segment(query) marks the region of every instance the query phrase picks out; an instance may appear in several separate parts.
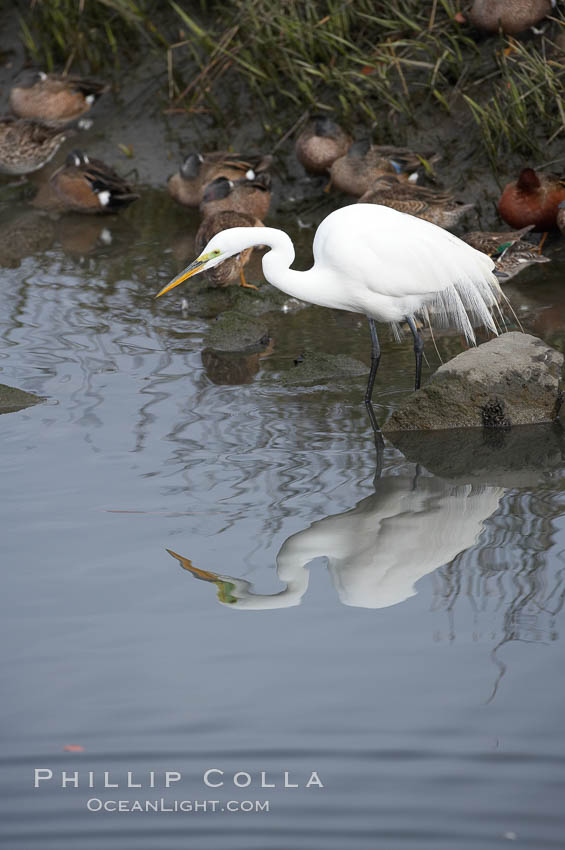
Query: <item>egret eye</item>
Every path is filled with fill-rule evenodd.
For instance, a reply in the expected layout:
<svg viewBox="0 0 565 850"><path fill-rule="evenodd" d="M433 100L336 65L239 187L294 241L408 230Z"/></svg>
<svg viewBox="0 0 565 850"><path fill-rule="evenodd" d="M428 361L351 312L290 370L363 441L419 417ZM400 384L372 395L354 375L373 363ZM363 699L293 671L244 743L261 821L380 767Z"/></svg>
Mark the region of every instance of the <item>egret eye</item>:
<svg viewBox="0 0 565 850"><path fill-rule="evenodd" d="M221 252L219 249L218 249L211 251L211 256L216 257L214 256L219 256Z"/></svg>

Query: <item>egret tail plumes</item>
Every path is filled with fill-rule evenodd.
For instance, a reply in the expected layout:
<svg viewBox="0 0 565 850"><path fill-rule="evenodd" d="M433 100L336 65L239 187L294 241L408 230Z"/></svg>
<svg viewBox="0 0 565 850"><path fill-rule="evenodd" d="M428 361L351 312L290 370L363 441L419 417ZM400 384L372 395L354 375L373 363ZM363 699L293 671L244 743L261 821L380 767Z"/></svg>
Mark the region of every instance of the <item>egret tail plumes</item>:
<svg viewBox="0 0 565 850"><path fill-rule="evenodd" d="M348 290L345 268L350 268L356 280L362 276L364 287L354 286L357 297L355 306L344 308L362 312L378 321L390 321L395 329L408 316L420 316L428 325L440 328L452 327L464 334L469 343L475 344L474 327L482 325L496 335L497 329L493 314L497 312L502 293L493 271L495 266L491 258L467 245L450 233L428 222L383 206L358 204L340 209L326 218L319 227L314 242L315 269L320 255L326 268L335 269L339 261L342 277L342 294ZM335 232L341 218L350 228L342 228L343 234L354 231L349 239L336 239Z"/></svg>

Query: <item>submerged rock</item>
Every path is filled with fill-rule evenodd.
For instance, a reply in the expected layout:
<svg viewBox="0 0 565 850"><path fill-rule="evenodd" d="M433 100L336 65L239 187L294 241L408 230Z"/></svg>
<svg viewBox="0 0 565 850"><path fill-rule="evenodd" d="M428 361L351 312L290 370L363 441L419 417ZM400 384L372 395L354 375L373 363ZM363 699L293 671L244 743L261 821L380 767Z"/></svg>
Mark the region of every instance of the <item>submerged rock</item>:
<svg viewBox="0 0 565 850"><path fill-rule="evenodd" d="M360 361L342 354L336 355L320 353L307 353L299 357L289 369L276 376L269 376L268 380L272 380L283 385L309 385L315 383L325 383L332 379L355 377L362 375L366 376L368 371L367 366Z"/></svg>
<svg viewBox="0 0 565 850"><path fill-rule="evenodd" d="M265 322L248 316L238 311L231 310L222 314L211 326L206 338L206 342L208 347L217 351L230 352L244 351L259 346L263 347L267 344L269 337L268 328Z"/></svg>
<svg viewBox="0 0 565 850"><path fill-rule="evenodd" d="M473 428L508 429L515 425L551 422L557 418L561 404L560 377L564 356L534 336L512 331L460 354L437 369L426 386L407 397L404 403L392 413L384 429L389 432L413 430L436 430L454 428Z"/></svg>
<svg viewBox="0 0 565 850"><path fill-rule="evenodd" d="M24 391L20 389L8 386L0 383L0 414L14 412L38 403L44 400L42 397Z"/></svg>

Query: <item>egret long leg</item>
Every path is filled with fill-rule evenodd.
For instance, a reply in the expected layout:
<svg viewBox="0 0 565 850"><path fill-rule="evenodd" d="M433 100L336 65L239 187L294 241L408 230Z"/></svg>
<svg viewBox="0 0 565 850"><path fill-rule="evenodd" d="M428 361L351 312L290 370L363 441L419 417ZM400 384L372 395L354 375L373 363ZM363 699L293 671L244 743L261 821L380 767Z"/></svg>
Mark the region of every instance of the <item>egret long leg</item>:
<svg viewBox="0 0 565 850"><path fill-rule="evenodd" d="M406 321L412 333L414 340L414 349L416 365L415 378L415 390L419 390L421 383L422 357L424 345L422 336L419 330L418 330L412 317L407 316Z"/></svg>
<svg viewBox="0 0 565 850"><path fill-rule="evenodd" d="M371 364L369 377L366 391L364 399L371 424L375 432L380 435L380 429L372 405L372 395L375 379L380 361L381 353L376 327L375 320L371 318L368 319L371 336Z"/></svg>

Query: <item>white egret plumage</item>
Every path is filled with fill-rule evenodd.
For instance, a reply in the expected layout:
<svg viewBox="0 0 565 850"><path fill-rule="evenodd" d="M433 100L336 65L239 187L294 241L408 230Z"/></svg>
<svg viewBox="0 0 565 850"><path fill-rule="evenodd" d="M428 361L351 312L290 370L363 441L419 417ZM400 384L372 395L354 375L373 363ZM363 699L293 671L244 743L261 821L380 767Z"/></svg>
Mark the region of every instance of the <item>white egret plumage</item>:
<svg viewBox="0 0 565 850"><path fill-rule="evenodd" d="M276 558L276 575L285 588L275 593L258 593L248 580L197 568L190 560L172 551L166 550L193 576L216 585L220 602L228 607L241 610L260 610L292 607L300 604L308 588L310 572L308 566L316 559L325 557L330 578L340 600L344 605L374 609L396 605L415 594L414 584L421 578L453 560L458 554L475 545L488 518L497 510L504 492L502 488L479 484L458 484L429 476L414 477L401 474L388 476L377 481L375 493L365 498L350 510L320 519L285 540Z"/></svg>
<svg viewBox="0 0 565 850"><path fill-rule="evenodd" d="M334 211L322 221L316 232L313 244L314 264L310 270L302 272L291 269L295 254L291 239L284 231L267 227L229 229L214 236L199 257L157 294L162 295L194 275L211 268L247 248L260 245L271 248L262 259L264 277L274 286L293 297L318 305L366 315L369 321L372 345L371 366L365 401L373 426L379 428L370 402L380 358L380 348L375 322L391 322L397 331L399 322L407 322L413 335L416 361L416 389L420 387L423 341L416 324L417 316L431 325L442 327L452 326L464 334L469 343L475 344L474 326L483 325L493 333L498 333L492 314L502 296L491 258L434 224L380 205L354 204Z"/></svg>

